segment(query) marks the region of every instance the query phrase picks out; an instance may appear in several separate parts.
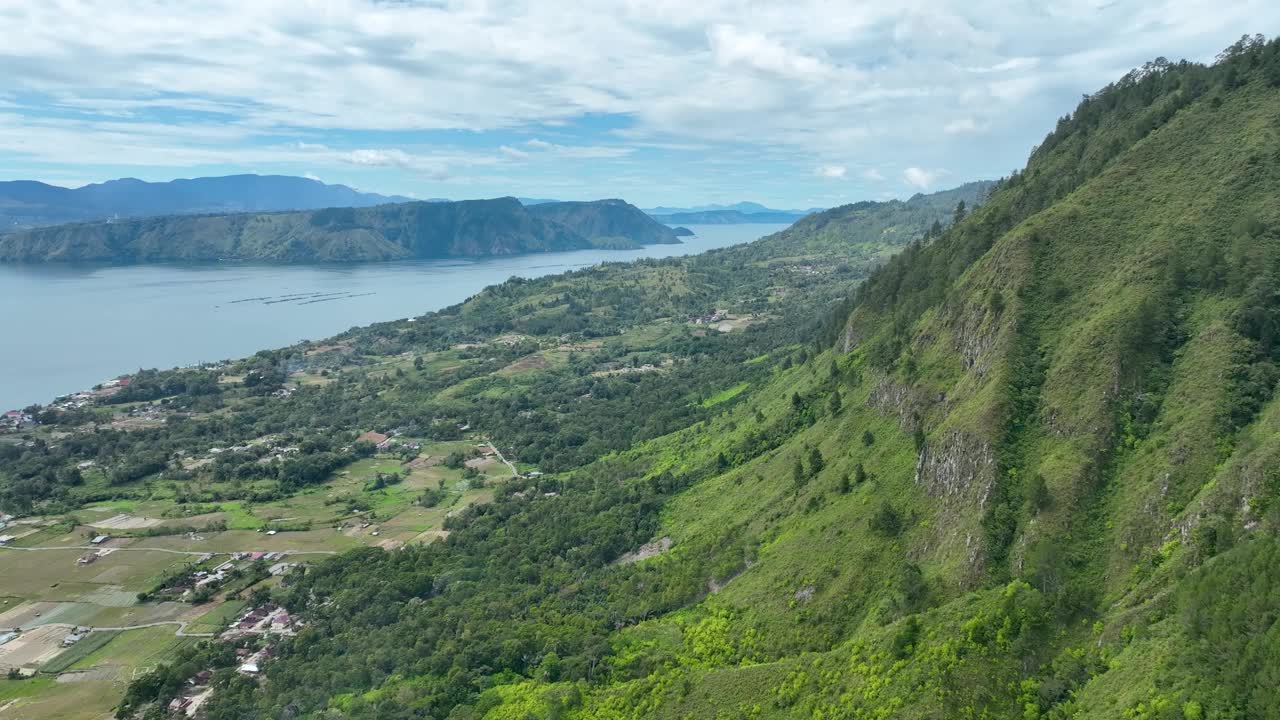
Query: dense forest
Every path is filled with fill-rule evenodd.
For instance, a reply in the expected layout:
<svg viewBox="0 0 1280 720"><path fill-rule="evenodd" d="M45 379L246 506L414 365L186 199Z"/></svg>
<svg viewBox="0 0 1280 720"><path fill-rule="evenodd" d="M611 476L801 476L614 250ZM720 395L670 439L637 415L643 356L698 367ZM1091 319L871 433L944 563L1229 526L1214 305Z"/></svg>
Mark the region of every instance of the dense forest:
<svg viewBox="0 0 1280 720"><path fill-rule="evenodd" d="M207 717L508 719L735 718L1280 718L1280 472L1280 404L1274 395L1280 346L1280 42L1245 36L1209 66L1156 60L1083 100L1032 153L1025 168L994 185L896 210L902 232L867 231L885 207L856 205L821 213L770 239L693 258L603 266L551 278L511 281L436 315L355 330L321 344L263 353L209 377L158 372L127 392L230 412L134 433L162 452L178 447L187 427L234 435L313 428L341 451L359 430L413 424L444 434L477 427L548 473L504 482L493 499L449 518L447 539L425 546L351 552L289 574L276 597L308 625L277 647L260 680L218 671ZM29 507L82 502L66 442L8 458L4 502ZM161 716L163 702L195 667L228 667L225 647L210 642L132 684L118 716ZM275 397L298 367L332 373L332 382ZM187 492L236 492L234 478L171 478ZM512 372L536 355L548 364L533 373ZM728 317L743 324L728 333L709 328ZM100 463L118 468L129 451Z"/></svg>

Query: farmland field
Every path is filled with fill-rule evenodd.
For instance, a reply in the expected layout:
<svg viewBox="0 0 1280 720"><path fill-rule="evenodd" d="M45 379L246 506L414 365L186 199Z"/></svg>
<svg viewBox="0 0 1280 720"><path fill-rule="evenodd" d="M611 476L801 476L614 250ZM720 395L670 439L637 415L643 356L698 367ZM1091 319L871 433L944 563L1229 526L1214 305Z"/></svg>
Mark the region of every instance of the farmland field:
<svg viewBox="0 0 1280 720"><path fill-rule="evenodd" d="M265 503L237 500L200 504L182 503L161 489L144 498L94 502L66 515L24 520L19 538L0 550L0 578L5 578L0 603L0 628L21 628L19 637L0 647L0 668L19 668L37 673L32 679L0 681L0 720L26 718L81 720L106 718L128 682L143 672L173 658L178 649L199 639L174 635L181 621L186 633L220 634L247 608L246 595L255 588L274 588L281 578L250 576L199 604L174 598L139 599L174 578L219 565L240 553L283 553L288 562L313 562L334 553L368 544L388 548L447 537L443 525L448 516L470 505L490 501L493 491L481 485L511 475L508 467L492 458L477 457L462 467L441 464L448 454L478 454L475 441L423 442L415 462L381 453L338 468L327 481ZM83 641L66 648L62 643L77 625L95 628ZM418 501L427 491L436 493L428 507ZM98 545L91 542L101 534L109 537ZM152 623L175 623L131 630Z"/></svg>

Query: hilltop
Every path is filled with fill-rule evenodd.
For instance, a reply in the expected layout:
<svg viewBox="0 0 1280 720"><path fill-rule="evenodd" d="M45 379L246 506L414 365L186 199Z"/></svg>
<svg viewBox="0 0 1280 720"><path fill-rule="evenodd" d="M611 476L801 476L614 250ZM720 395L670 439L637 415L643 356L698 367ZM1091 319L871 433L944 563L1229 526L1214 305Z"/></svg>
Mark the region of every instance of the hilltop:
<svg viewBox="0 0 1280 720"><path fill-rule="evenodd" d="M644 244L679 242L672 231L620 199L583 203L553 203L526 207L513 197L489 200L397 203L365 208L327 208L316 211L214 215L182 215L76 224L34 229L0 236L0 261L21 262L101 261L126 262L191 261L339 262L493 255L603 247L633 247Z"/></svg>
<svg viewBox="0 0 1280 720"><path fill-rule="evenodd" d="M117 217L140 217L156 215L299 210L333 207L362 207L412 200L406 197L359 192L343 185L330 185L309 178L272 175L242 175L181 179L165 182L148 182L132 178L118 179L71 189L33 181L0 181L0 233L34 227Z"/></svg>

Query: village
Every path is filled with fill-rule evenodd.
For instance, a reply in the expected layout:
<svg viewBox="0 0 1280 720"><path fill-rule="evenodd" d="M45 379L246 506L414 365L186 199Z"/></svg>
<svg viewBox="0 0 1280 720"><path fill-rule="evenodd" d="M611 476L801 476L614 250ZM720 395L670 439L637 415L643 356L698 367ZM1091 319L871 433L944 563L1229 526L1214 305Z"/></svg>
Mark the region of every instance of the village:
<svg viewBox="0 0 1280 720"><path fill-rule="evenodd" d="M228 670L247 677L259 676L278 642L300 632L306 625L271 597L292 572L349 548L371 545L390 550L446 537L445 520L469 504L489 501L497 480L516 476L539 477L537 469L516 466L484 437L438 443L410 435L405 427L362 431L355 442L373 445L373 454L335 471L327 482L269 502L180 503L174 496L92 502L65 516L0 517L0 667L0 675L26 682L33 693L51 681L90 708L105 702L104 713L126 681L173 658L181 649L211 640L235 646L236 665ZM198 467L228 453L249 454L260 463L283 462L301 451L278 436L270 435L227 446L214 446L176 458L184 468ZM197 717L216 671L211 667L188 678L168 707L173 717ZM82 460L76 467L91 480L101 470L95 460Z"/></svg>

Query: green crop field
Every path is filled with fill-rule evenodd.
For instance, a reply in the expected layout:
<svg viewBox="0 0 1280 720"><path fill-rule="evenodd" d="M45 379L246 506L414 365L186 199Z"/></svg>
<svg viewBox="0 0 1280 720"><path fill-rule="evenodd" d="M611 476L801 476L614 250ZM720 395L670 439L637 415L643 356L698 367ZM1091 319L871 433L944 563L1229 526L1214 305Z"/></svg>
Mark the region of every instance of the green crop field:
<svg viewBox="0 0 1280 720"><path fill-rule="evenodd" d="M95 652L110 642L118 635L120 631L101 631L91 633L77 644L65 650L39 668L42 673L53 674L59 674Z"/></svg>

